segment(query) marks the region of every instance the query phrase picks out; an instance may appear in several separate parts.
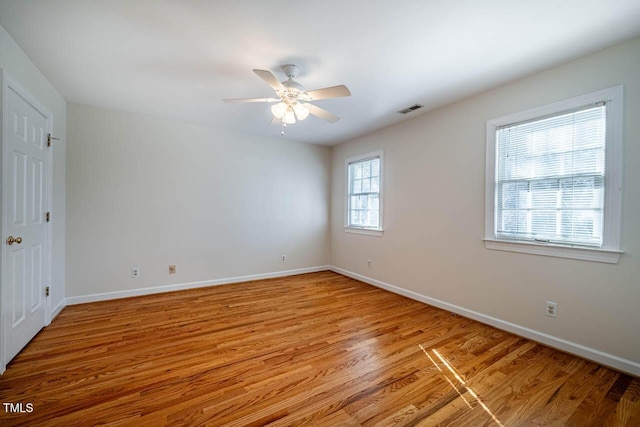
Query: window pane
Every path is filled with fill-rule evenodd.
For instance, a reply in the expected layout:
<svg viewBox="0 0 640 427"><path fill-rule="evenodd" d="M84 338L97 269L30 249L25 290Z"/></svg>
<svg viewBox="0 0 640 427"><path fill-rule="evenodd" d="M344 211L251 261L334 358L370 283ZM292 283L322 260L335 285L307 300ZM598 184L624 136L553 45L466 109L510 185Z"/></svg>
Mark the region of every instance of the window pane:
<svg viewBox="0 0 640 427"><path fill-rule="evenodd" d="M370 190L370 179L368 178L362 180L362 192L369 192Z"/></svg>
<svg viewBox="0 0 640 427"><path fill-rule="evenodd" d="M530 186L531 198L531 206L537 208L554 208L558 205L559 185L560 185L558 180L554 180L550 181L533 182Z"/></svg>
<svg viewBox="0 0 640 427"><path fill-rule="evenodd" d="M355 210L351 210L350 213L350 219L349 224L352 225L357 225L358 218L357 211Z"/></svg>
<svg viewBox="0 0 640 427"><path fill-rule="evenodd" d="M365 196L358 196L358 209L367 209L368 207L368 198L365 194Z"/></svg>
<svg viewBox="0 0 640 427"><path fill-rule="evenodd" d="M366 226L369 227L378 227L378 211L376 210L369 210L367 211L367 215Z"/></svg>
<svg viewBox="0 0 640 427"><path fill-rule="evenodd" d="M597 173L603 175L604 173L604 149L602 146L601 148L578 151L574 154L573 162L575 165L574 172L575 174L588 173Z"/></svg>
<svg viewBox="0 0 640 427"><path fill-rule="evenodd" d="M527 221L526 216L526 211L520 210L507 210L503 211L498 225L498 233L512 235L517 236L521 229L523 233L526 229L526 225Z"/></svg>
<svg viewBox="0 0 640 427"><path fill-rule="evenodd" d="M350 196L350 209L353 210L358 208L358 196Z"/></svg>
<svg viewBox="0 0 640 427"><path fill-rule="evenodd" d="M379 178L377 177L372 177L371 180L370 191L373 192L379 192Z"/></svg>
<svg viewBox="0 0 640 427"><path fill-rule="evenodd" d="M567 208L595 208L602 209L604 204L604 180L600 177L594 178L578 178L563 181L561 185L562 191L561 206Z"/></svg>
<svg viewBox="0 0 640 427"><path fill-rule="evenodd" d="M537 210L531 212L531 232L530 236L534 238L546 240L554 239L556 232L556 210Z"/></svg>
<svg viewBox="0 0 640 427"><path fill-rule="evenodd" d="M359 179L355 179L354 181L353 179L352 192L353 193L358 193L362 192L362 186L361 188L362 182L363 181Z"/></svg>
<svg viewBox="0 0 640 427"><path fill-rule="evenodd" d="M362 178L362 164L358 163L354 165L353 166L353 177L354 179L358 179Z"/></svg>
<svg viewBox="0 0 640 427"><path fill-rule="evenodd" d="M597 211L584 210L580 211L566 211L562 213L562 235L578 243L588 244L592 243L600 244L601 240L601 232L600 228L602 212Z"/></svg>
<svg viewBox="0 0 640 427"><path fill-rule="evenodd" d="M499 195L499 205L504 209L526 208L528 206L529 184L526 182L507 182L502 185L502 191Z"/></svg>
<svg viewBox="0 0 640 427"><path fill-rule="evenodd" d="M358 225L365 226L366 226L366 217L367 211L365 210L359 210L358 213Z"/></svg>
<svg viewBox="0 0 640 427"><path fill-rule="evenodd" d="M371 175L372 177L376 177L380 175L379 171L380 163L380 159L373 159L371 162Z"/></svg>
<svg viewBox="0 0 640 427"><path fill-rule="evenodd" d="M379 211L379 199L378 195L373 195L373 194L368 196L368 206L369 208L377 211L378 209Z"/></svg>
<svg viewBox="0 0 640 427"><path fill-rule="evenodd" d="M368 161L362 163L362 177L364 178L368 178L370 175L370 161Z"/></svg>

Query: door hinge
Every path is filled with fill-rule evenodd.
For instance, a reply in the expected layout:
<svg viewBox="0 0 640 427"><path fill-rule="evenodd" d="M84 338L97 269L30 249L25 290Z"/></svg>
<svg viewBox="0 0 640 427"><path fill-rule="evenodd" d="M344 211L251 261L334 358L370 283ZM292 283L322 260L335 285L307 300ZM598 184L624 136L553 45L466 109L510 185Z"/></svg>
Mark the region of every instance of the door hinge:
<svg viewBox="0 0 640 427"><path fill-rule="evenodd" d="M59 138L57 138L53 137L50 133L47 136L47 146L50 147L51 147L51 141L54 140L59 140Z"/></svg>
<svg viewBox="0 0 640 427"><path fill-rule="evenodd" d="M45 289L45 296L48 297L50 296L50 288L48 285Z"/></svg>
<svg viewBox="0 0 640 427"><path fill-rule="evenodd" d="M46 212L45 219L46 222L50 222L50 212Z"/></svg>

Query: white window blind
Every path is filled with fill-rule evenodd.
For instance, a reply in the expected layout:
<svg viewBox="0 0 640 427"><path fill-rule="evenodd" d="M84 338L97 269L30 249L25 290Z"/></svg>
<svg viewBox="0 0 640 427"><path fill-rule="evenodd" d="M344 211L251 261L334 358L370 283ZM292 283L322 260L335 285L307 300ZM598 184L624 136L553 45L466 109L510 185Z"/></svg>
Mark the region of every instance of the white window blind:
<svg viewBox="0 0 640 427"><path fill-rule="evenodd" d="M380 229L380 180L381 176L380 169L381 158L377 156L376 157L353 161L348 163L348 194L347 227L351 227L373 229Z"/></svg>
<svg viewBox="0 0 640 427"><path fill-rule="evenodd" d="M532 241L598 248L602 246L605 180L606 104L600 103L548 117L501 127L496 130L496 144L495 227L497 239Z"/></svg>

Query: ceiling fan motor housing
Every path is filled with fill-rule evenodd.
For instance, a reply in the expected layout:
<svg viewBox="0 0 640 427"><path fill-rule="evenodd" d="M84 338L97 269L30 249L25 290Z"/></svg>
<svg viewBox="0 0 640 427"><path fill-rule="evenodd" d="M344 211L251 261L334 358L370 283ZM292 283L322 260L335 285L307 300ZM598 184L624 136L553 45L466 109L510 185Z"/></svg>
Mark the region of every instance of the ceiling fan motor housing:
<svg viewBox="0 0 640 427"><path fill-rule="evenodd" d="M289 104L294 104L298 101L300 96L304 91L304 87L293 79L299 73L299 69L296 65L292 64L286 64L281 66L282 70L288 78L287 80L281 82L284 88L283 92L279 94L283 101Z"/></svg>
<svg viewBox="0 0 640 427"><path fill-rule="evenodd" d="M304 87L297 82L289 78L288 80L281 82L285 89L281 95L282 100L288 103L295 103L299 98L300 94L304 92Z"/></svg>

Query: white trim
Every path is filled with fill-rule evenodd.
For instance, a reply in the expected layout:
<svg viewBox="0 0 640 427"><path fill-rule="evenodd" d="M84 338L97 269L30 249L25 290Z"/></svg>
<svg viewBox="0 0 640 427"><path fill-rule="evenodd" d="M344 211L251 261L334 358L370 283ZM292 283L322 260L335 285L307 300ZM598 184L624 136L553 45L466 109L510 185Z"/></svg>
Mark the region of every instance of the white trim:
<svg viewBox="0 0 640 427"><path fill-rule="evenodd" d="M54 145L52 142L51 147L47 147L48 165L48 181L47 190L46 211L50 213L51 217L49 223L45 222L47 233L47 271L46 278L50 291L49 296L45 298L45 327L48 326L53 318L51 303L53 289L57 290L53 283L53 255L52 251L53 243L53 196L53 151ZM53 136L53 125L54 115L49 113L48 117L48 134Z"/></svg>
<svg viewBox="0 0 640 427"><path fill-rule="evenodd" d="M605 89L487 121L486 126L485 222L485 248L524 253L610 263L618 263L622 252L621 245L622 183L623 123L623 87L620 85ZM499 127L532 119L551 115L601 101L607 101L607 122L605 180L605 204L603 224L603 237L602 248L592 250L575 247L555 245L540 245L532 243L496 239L495 209L496 131Z"/></svg>
<svg viewBox="0 0 640 427"><path fill-rule="evenodd" d="M463 316L537 342L598 363L640 378L640 363L626 359L595 349L506 321L436 299L349 271L335 266L330 266L331 271L347 276L389 291Z"/></svg>
<svg viewBox="0 0 640 427"><path fill-rule="evenodd" d="M381 237L383 236L383 234L384 230L380 229L359 228L355 227L346 227L345 225L344 230L347 233L366 235Z"/></svg>
<svg viewBox="0 0 640 427"><path fill-rule="evenodd" d="M317 272L329 270L329 265L320 266L252 275L240 276L177 284L153 286L152 287L102 293L92 294L70 297L66 297L66 304L72 305L124 298L176 291L243 282L257 280L290 276L293 275Z"/></svg>
<svg viewBox="0 0 640 427"><path fill-rule="evenodd" d="M556 245L521 241L510 241L484 238L485 248L490 249L513 252L565 258L589 261L618 264L623 251L606 250L595 248L585 248Z"/></svg>
<svg viewBox="0 0 640 427"><path fill-rule="evenodd" d="M61 302L56 307L52 309L51 316L51 320L55 319L60 313L67 305L67 302L65 298L63 298Z"/></svg>
<svg viewBox="0 0 640 427"><path fill-rule="evenodd" d="M384 207L383 198L384 176L383 178L384 160L384 151L382 149L367 153L345 158L345 177L344 218L344 226L345 232L351 232L357 234L364 234L382 236L383 228L383 213ZM379 189L378 193L379 207L379 223L377 229L359 228L349 226L349 218L348 220L350 202L349 199L350 184L349 179L349 167L350 163L368 159L373 159L376 158L380 158L379 181ZM372 233L376 231L381 233L379 234ZM360 230L358 231L351 231L353 230Z"/></svg>
<svg viewBox="0 0 640 427"><path fill-rule="evenodd" d="M623 107L624 103L623 94L623 87L620 85L607 90L610 98L607 104L607 142L605 160L605 199L604 204L605 208L603 226L603 249L617 250L621 249L622 209L622 185L623 151Z"/></svg>

